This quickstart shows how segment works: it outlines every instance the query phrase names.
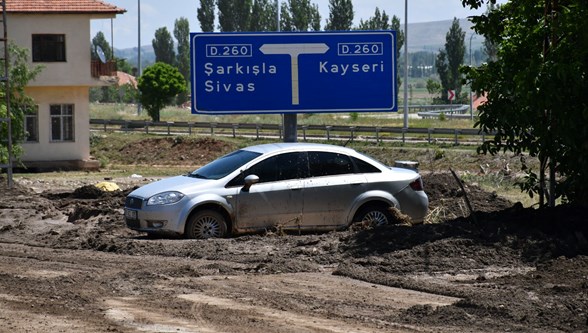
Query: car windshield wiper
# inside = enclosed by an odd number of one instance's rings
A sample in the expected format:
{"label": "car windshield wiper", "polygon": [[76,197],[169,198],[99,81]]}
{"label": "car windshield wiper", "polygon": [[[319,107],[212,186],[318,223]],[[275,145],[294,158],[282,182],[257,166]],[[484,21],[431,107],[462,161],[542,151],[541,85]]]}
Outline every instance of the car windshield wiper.
{"label": "car windshield wiper", "polygon": [[189,173],[188,176],[193,178],[204,179],[209,179],[209,178],[203,175],[196,173]]}

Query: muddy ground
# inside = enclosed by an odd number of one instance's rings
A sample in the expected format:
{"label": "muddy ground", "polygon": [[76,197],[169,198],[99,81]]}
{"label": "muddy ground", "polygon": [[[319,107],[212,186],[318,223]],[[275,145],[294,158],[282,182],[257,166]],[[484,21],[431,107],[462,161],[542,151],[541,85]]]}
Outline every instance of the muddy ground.
{"label": "muddy ground", "polygon": [[588,219],[583,207],[564,206],[540,211],[509,202],[472,184],[467,184],[466,191],[475,211],[471,217],[466,207],[463,194],[454,178],[449,173],[432,173],[423,177],[437,223],[420,225],[392,225],[369,229],[356,227],[346,231],[299,235],[284,235],[273,232],[227,239],[191,240],[168,238],[153,239],[125,228],[122,213],[125,193],[153,179],[135,178],[113,179],[123,190],[110,193],[98,190],[89,181],[19,178],[15,189],[7,189],[5,178],[0,181],[0,332],[445,332],[588,332]]}

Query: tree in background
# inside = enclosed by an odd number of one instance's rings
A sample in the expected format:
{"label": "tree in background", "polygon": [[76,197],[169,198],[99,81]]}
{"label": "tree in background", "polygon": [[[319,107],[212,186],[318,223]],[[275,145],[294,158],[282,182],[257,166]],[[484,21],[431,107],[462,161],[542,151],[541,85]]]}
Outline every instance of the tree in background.
{"label": "tree in background", "polygon": [[233,32],[248,31],[251,23],[251,18],[252,0],[216,0],[218,10],[219,26],[221,32]]}
{"label": "tree in background", "polygon": [[153,121],[160,122],[160,110],[166,106],[172,103],[174,97],[179,94],[186,91],[186,81],[178,69],[168,64],[162,62],[158,62],[153,65],[146,68],[144,72],[138,80],[138,87],[141,94],[140,98],[142,104],[148,112]]}
{"label": "tree in background", "polygon": [[182,17],[175,20],[174,31],[174,36],[177,42],[177,52],[176,63],[180,72],[188,82],[190,74],[190,30],[188,18]]}
{"label": "tree in background", "polygon": [[[484,131],[496,131],[494,138],[483,143],[479,149],[481,153],[495,154],[501,151],[526,152],[540,160],[539,170],[530,170],[524,167],[527,177],[519,186],[530,195],[537,194],[541,205],[555,205],[555,199],[560,195],[563,200],[588,205],[588,93],[588,19],[588,3],[584,0],[538,0],[534,1],[509,1],[490,13],[473,18],[474,29],[498,46],[497,60],[489,62],[478,67],[465,69],[466,78],[476,92],[485,93],[488,101],[479,108],[479,120],[475,125]],[[495,3],[495,0],[462,0],[463,4],[476,9],[486,3]]]}
{"label": "tree in background", "polygon": [[[16,44],[10,43],[9,46],[10,61],[8,70],[11,81],[8,92],[6,82],[0,82],[0,118],[7,118],[7,108],[4,97],[9,93],[10,99],[11,125],[12,142],[14,143],[12,152],[14,156],[18,158],[22,152],[22,150],[18,143],[23,141],[27,134],[25,130],[24,122],[26,114],[32,112],[36,107],[33,99],[26,95],[24,90],[28,83],[36,78],[43,68],[42,66],[28,67],[28,53],[27,49],[18,47]],[[8,149],[7,145],[8,131],[8,127],[5,121],[0,124],[0,163],[4,164],[8,162]],[[0,63],[4,67],[3,59]]]}
{"label": "tree in background", "polygon": [[461,65],[463,65],[466,48],[465,47],[465,33],[460,27],[458,18],[454,18],[453,22],[446,36],[445,49],[440,51],[437,57],[436,62],[437,71],[441,81],[442,89],[441,100],[448,102],[448,90],[455,90],[457,97],[461,96],[462,84],[462,77],[459,70]]}
{"label": "tree in background", "polygon": [[[487,62],[492,61],[496,61],[497,59],[497,52],[498,54],[497,45],[491,39],[485,38],[483,44],[483,50],[486,56],[486,60]],[[497,9],[500,5],[498,5],[494,3],[488,3],[487,8],[485,14],[487,16],[493,11]]]}
{"label": "tree in background", "polygon": [[277,14],[277,3],[273,0],[255,0],[252,7],[251,22],[249,31],[277,31],[277,24],[276,20]]}
{"label": "tree in background", "polygon": [[154,60],[157,62],[162,62],[170,65],[174,65],[176,61],[176,57],[173,39],[166,27],[162,27],[157,29],[155,33],[155,37],[152,41],[152,44],[154,51],[156,59]]}
{"label": "tree in background", "polygon": [[215,0],[200,0],[200,6],[197,10],[197,18],[200,24],[201,30],[203,32],[214,32],[215,12]]}
{"label": "tree in background", "polygon": [[[174,31],[174,36],[177,42],[177,52],[176,62],[178,69],[185,79],[187,86],[190,82],[190,43],[189,45],[190,33],[189,22],[187,18],[182,17],[175,20]],[[188,100],[188,95],[186,90],[184,93],[180,93],[176,101],[176,104],[180,105]]]}
{"label": "tree in background", "polygon": [[320,31],[320,25],[321,18],[317,4],[311,4],[310,0],[289,0],[286,2],[282,2],[281,11],[281,18],[280,22],[282,31]]}
{"label": "tree in background", "polygon": [[113,52],[111,46],[105,38],[104,34],[100,30],[91,41],[92,48],[91,46],[91,60],[100,60],[97,49],[100,47],[104,54],[106,60],[113,59]]}
{"label": "tree in background", "polygon": [[353,23],[354,14],[352,0],[329,0],[329,17],[325,26],[325,30],[336,31],[342,31],[351,30]]}

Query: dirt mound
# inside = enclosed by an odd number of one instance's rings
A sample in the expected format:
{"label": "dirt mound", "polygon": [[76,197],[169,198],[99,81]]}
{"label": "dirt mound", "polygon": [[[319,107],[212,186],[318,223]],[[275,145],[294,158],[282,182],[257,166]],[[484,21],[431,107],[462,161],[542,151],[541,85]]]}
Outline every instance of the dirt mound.
{"label": "dirt mound", "polygon": [[[305,293],[264,294],[269,289],[274,292],[289,288],[291,284],[270,288],[250,283],[234,288],[251,293],[225,296],[231,299],[250,299],[265,306],[282,310],[308,306],[310,313],[342,321],[352,321],[358,328],[375,323],[397,323],[411,327],[426,327],[425,331],[454,331],[458,332],[491,331],[577,332],[588,330],[588,220],[585,207],[565,205],[541,210],[522,207],[471,184],[466,184],[465,190],[474,208],[475,221],[465,207],[464,195],[455,179],[449,173],[424,175],[425,188],[429,195],[431,211],[443,211],[434,223],[418,225],[396,225],[304,235],[270,233],[225,239],[191,240],[168,238],[152,239],[126,228],[123,215],[124,199],[130,190],[106,192],[84,185],[71,190],[38,194],[21,187],[11,190],[0,184],[0,245],[19,243],[35,249],[50,248],[41,260],[35,257],[35,265],[62,261],[68,264],[74,259],[58,259],[65,253],[95,253],[90,261],[93,271],[127,269],[113,278],[96,281],[101,274],[84,270],[76,279],[64,276],[58,295],[72,304],[77,294],[88,295],[97,288],[108,290],[95,297],[102,300],[106,293],[129,297],[145,296],[156,309],[166,308],[170,301],[191,319],[192,305],[177,301],[176,293],[209,292],[214,289],[201,288],[203,281],[222,280],[224,291],[237,281],[232,277],[277,279],[285,274],[318,274],[342,276],[373,284],[373,288],[395,287],[460,298],[456,303],[444,306],[416,305],[400,310],[383,309],[379,299],[360,298],[346,299],[334,304],[336,293],[310,301]],[[45,280],[51,286],[42,291],[39,276],[26,280],[20,272],[13,282],[2,285],[3,291],[19,286],[18,294],[32,301],[45,297],[50,300],[34,309],[59,309],[59,303],[52,303],[56,290],[53,275]],[[10,249],[5,255],[3,281],[8,281],[9,271],[23,269]],[[84,296],[82,311],[91,311],[95,296]],[[98,310],[85,317],[103,317],[101,302],[96,301]],[[157,289],[163,283],[170,283],[174,288]],[[313,288],[325,282],[313,280]],[[42,274],[57,274],[52,270]],[[388,326],[388,331],[400,326]]]}
{"label": "dirt mound", "polygon": [[207,137],[201,138],[179,137],[162,137],[160,138],[149,138],[124,146],[120,151],[121,155],[129,157],[129,164],[169,165],[202,165],[235,149],[235,146],[227,142]]}

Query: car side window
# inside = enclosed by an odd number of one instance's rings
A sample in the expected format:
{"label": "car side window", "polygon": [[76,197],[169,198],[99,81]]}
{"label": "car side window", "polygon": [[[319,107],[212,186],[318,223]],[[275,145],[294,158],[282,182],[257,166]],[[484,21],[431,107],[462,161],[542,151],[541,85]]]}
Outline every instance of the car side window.
{"label": "car side window", "polygon": [[308,152],[310,176],[315,177],[334,175],[347,174],[354,173],[354,166],[349,156],[343,154],[327,152]]}
{"label": "car side window", "polygon": [[353,157],[351,157],[356,166],[357,170],[357,173],[381,173],[380,169],[367,162],[357,158]]}
{"label": "car side window", "polygon": [[274,156],[266,159],[252,166],[227,184],[228,187],[233,186],[240,186],[244,185],[244,178],[253,173],[259,177],[259,183],[265,183],[270,182],[306,178],[308,173],[305,153],[297,153],[287,153]]}

